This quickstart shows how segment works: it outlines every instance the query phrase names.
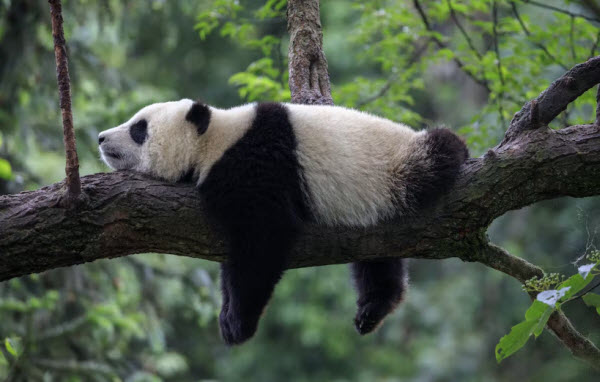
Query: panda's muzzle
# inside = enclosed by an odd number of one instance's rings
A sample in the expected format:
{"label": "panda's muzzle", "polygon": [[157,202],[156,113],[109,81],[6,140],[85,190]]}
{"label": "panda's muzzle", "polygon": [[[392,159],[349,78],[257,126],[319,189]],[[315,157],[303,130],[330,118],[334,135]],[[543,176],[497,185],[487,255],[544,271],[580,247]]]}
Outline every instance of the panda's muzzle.
{"label": "panda's muzzle", "polygon": [[123,158],[123,156],[121,154],[113,152],[107,151],[103,151],[103,154],[109,157],[119,160]]}

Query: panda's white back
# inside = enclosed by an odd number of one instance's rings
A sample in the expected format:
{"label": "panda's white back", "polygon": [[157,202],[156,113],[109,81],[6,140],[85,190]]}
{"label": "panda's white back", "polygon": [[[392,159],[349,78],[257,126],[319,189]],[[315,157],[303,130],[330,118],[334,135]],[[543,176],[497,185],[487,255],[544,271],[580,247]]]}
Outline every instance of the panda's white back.
{"label": "panda's white back", "polygon": [[320,223],[331,225],[367,226],[394,215],[395,210],[392,191],[392,175],[402,163],[411,150],[411,144],[418,133],[404,125],[365,113],[340,107],[285,104],[289,112],[289,118],[296,136],[298,159],[303,169],[313,205],[313,212]]}

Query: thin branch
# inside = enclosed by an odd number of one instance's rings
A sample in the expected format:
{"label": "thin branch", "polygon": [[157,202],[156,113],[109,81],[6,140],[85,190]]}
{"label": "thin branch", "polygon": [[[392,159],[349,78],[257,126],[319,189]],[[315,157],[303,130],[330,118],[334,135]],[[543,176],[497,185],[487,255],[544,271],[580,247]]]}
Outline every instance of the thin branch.
{"label": "thin branch", "polygon": [[598,85],[596,97],[596,103],[597,101],[596,108],[596,114],[595,125],[600,126],[600,85]]}
{"label": "thin branch", "polygon": [[85,374],[99,374],[108,377],[112,377],[117,376],[115,372],[109,365],[93,361],[62,360],[48,359],[35,358],[30,361],[36,365],[45,369],[52,369],[58,371]]}
{"label": "thin branch", "polygon": [[458,28],[465,39],[472,52],[476,55],[479,60],[483,59],[481,55],[474,45],[474,44],[470,37],[460,22],[458,16],[455,11],[451,4],[451,0],[446,0],[450,13],[450,15],[455,24]]}
{"label": "thin branch", "polygon": [[[554,56],[550,52],[546,47],[546,46],[541,43],[536,42],[529,39],[528,40],[530,43],[540,49],[554,62],[565,70],[568,70],[569,68]],[[514,1],[510,2],[513,14],[518,21],[522,29],[526,36],[531,37],[531,33],[525,24],[521,17],[517,7]],[[591,58],[594,54],[592,52]]]}
{"label": "thin branch", "polygon": [[539,123],[531,123],[531,112],[532,102],[529,102],[522,107],[520,111],[515,114],[505,135],[504,139],[500,146],[502,146],[514,139],[521,133],[526,130],[546,125],[556,118],[572,102],[588,90],[600,82],[600,56],[596,56],[581,64],[575,66],[554,82],[543,92],[535,99],[538,105],[539,115]]}
{"label": "thin branch", "polygon": [[[485,265],[500,271],[516,279],[522,283],[529,279],[542,276],[543,272],[540,268],[530,263],[525,260],[512,255],[502,248],[490,243],[482,245],[478,254],[465,260],[471,261],[475,260]],[[569,320],[562,312],[556,311],[550,316],[547,325],[554,334],[571,352],[576,357],[585,362],[596,370],[600,370],[600,350],[588,339],[576,330],[576,329]],[[535,292],[530,296],[535,299]]]}
{"label": "thin branch", "polygon": [[575,30],[575,20],[574,16],[571,16],[570,21],[570,34],[569,32],[570,47],[573,63],[576,63],[577,61],[575,49],[574,28]]}
{"label": "thin branch", "polygon": [[81,185],[78,171],[79,167],[73,124],[73,120],[71,108],[71,96],[66,45],[63,28],[62,8],[60,0],[49,0],[52,22],[52,32],[54,40],[54,46],[56,66],[57,80],[60,97],[60,104],[63,126],[64,142],[66,154],[66,170],[67,203],[71,204],[77,201],[81,194]]}
{"label": "thin branch", "polygon": [[494,50],[496,57],[496,62],[498,74],[500,80],[501,86],[501,90],[498,94],[498,107],[501,121],[503,126],[507,125],[506,124],[504,113],[503,105],[502,105],[504,93],[505,83],[504,76],[502,70],[501,55],[500,55],[498,39],[497,24],[498,26],[498,17],[497,2],[493,1],[492,5],[493,21],[493,42]]}
{"label": "thin branch", "polygon": [[399,75],[396,71],[389,76],[387,80],[381,88],[375,93],[369,96],[362,100],[360,100],[353,106],[359,109],[365,105],[370,103],[376,100],[385,95],[397,79]]}
{"label": "thin branch", "polygon": [[[456,64],[460,70],[461,70],[466,74],[474,81],[478,84],[485,88],[487,91],[491,93],[491,89],[488,83],[485,79],[479,78],[469,71],[465,69],[465,64],[458,58],[454,56],[453,60]],[[424,10],[421,5],[419,0],[413,0],[413,3],[427,31],[434,32],[429,21],[427,16]],[[432,35],[432,39],[437,46],[442,49],[448,48],[447,44],[446,44],[434,35]]]}
{"label": "thin branch", "polygon": [[585,291],[584,292],[580,292],[577,296],[573,297],[567,301],[572,301],[574,300],[581,299],[583,296],[592,291],[596,288],[600,286],[600,281],[598,281],[590,287]]}
{"label": "thin branch", "polygon": [[542,8],[550,10],[561,13],[567,15],[571,17],[581,18],[585,19],[589,21],[600,22],[600,19],[583,14],[571,12],[571,11],[560,8],[547,4],[532,0],[523,0],[523,2],[529,4]]}
{"label": "thin branch", "polygon": [[37,339],[41,341],[50,339],[66,335],[75,331],[88,321],[88,317],[85,315],[83,315],[67,322],[62,323],[54,327],[48,329],[38,335]]}
{"label": "thin branch", "polygon": [[599,31],[594,42],[590,51],[590,55],[588,59],[594,57],[596,53],[596,49],[597,49],[600,42],[600,31]]}
{"label": "thin branch", "polygon": [[[365,105],[372,102],[381,97],[384,96],[394,83],[399,76],[399,72],[395,72],[390,75],[388,79],[380,89],[374,94],[363,99],[358,101],[355,105],[356,108],[360,108]],[[421,56],[426,49],[428,43],[425,43],[416,48],[409,60],[404,67],[409,67],[413,65]],[[399,69],[402,70],[402,68]]]}

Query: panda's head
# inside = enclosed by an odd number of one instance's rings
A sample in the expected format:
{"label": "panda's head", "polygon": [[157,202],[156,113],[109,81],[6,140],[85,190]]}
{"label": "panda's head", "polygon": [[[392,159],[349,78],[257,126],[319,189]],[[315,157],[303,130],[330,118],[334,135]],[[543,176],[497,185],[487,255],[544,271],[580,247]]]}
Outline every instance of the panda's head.
{"label": "panda's head", "polygon": [[141,109],[128,121],[116,127],[104,131],[99,134],[99,147],[102,160],[112,169],[123,170],[132,170],[157,176],[174,182],[193,169],[194,164],[198,162],[197,156],[201,154],[202,136],[207,129],[210,121],[210,108],[204,104],[187,99],[177,101],[152,104]]}

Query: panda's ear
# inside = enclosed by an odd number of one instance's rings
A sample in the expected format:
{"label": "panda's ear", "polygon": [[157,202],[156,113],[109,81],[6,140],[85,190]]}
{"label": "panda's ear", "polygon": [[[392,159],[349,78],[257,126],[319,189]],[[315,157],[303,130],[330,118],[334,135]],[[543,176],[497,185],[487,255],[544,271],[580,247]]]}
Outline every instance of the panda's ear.
{"label": "panda's ear", "polygon": [[189,110],[186,115],[186,120],[194,124],[196,127],[199,136],[205,133],[208,127],[210,120],[210,115],[211,113],[209,107],[201,102],[195,101]]}

